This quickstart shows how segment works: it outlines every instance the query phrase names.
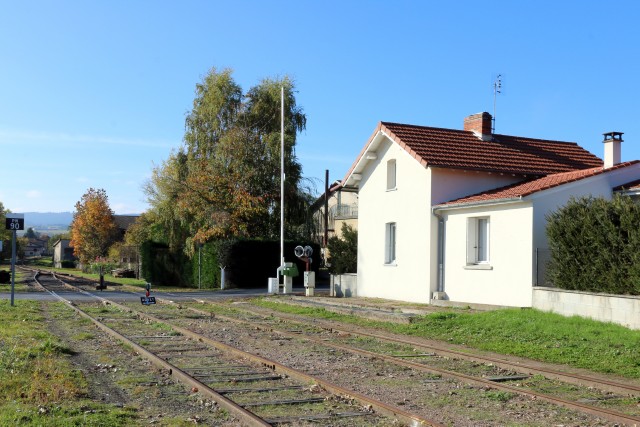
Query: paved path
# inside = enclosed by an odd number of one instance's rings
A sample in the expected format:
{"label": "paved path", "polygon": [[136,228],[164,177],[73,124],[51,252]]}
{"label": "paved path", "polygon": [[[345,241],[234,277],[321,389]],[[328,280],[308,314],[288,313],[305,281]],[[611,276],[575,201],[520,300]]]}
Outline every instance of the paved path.
{"label": "paved path", "polygon": [[[267,295],[267,287],[255,289],[232,289],[221,291],[198,291],[172,292],[154,291],[150,295],[174,301],[188,301],[240,297],[262,296]],[[90,295],[100,296],[122,302],[133,301],[139,301],[141,296],[144,296],[144,291],[134,292],[107,289],[106,291],[92,291],[85,294],[72,291],[62,291],[56,292],[62,297],[71,301],[89,301],[96,299]],[[13,295],[15,300],[58,301],[55,297],[46,292],[17,292]],[[10,300],[10,292],[0,292],[0,300]],[[294,294],[300,294],[304,295],[304,287],[293,288]]]}

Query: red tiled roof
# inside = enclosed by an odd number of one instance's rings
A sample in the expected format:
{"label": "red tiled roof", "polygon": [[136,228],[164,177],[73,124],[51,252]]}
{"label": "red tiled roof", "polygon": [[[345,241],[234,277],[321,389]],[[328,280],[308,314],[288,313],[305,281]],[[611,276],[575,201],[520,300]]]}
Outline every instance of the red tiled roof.
{"label": "red tiled roof", "polygon": [[385,133],[404,148],[425,166],[521,174],[532,175],[544,175],[602,166],[602,160],[575,143],[528,138],[496,134],[491,141],[483,141],[470,131],[446,129],[385,122],[381,122],[377,129]]}
{"label": "red tiled roof", "polygon": [[629,166],[635,164],[640,163],[640,159],[629,162],[621,163],[610,168],[606,169],[599,167],[568,172],[559,173],[528,181],[514,184],[496,189],[457,199],[438,205],[440,207],[494,201],[524,197],[540,191],[546,190],[558,186]]}

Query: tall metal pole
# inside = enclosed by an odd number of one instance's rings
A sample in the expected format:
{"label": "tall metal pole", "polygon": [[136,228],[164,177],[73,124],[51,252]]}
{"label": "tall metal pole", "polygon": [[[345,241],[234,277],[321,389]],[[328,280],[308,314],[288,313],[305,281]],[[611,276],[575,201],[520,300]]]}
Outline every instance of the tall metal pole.
{"label": "tall metal pole", "polygon": [[201,249],[202,245],[200,244],[199,243],[198,250],[199,248],[198,257],[198,289],[201,289]]}
{"label": "tall metal pole", "polygon": [[325,189],[324,212],[324,233],[323,246],[327,248],[328,242],[328,210],[329,188],[329,171],[328,168],[325,172]]}
{"label": "tall metal pole", "polygon": [[17,236],[16,231],[17,230],[13,229],[12,234],[12,251],[11,274],[11,297],[10,304],[13,308],[14,304],[14,300],[15,278],[15,273],[16,251],[16,242]]}
{"label": "tall metal pole", "polygon": [[285,261],[284,256],[284,185],[285,181],[284,160],[284,92],[284,85],[281,88],[281,207],[281,216],[280,220],[281,224],[280,231],[281,238],[280,245],[280,265],[283,266]]}

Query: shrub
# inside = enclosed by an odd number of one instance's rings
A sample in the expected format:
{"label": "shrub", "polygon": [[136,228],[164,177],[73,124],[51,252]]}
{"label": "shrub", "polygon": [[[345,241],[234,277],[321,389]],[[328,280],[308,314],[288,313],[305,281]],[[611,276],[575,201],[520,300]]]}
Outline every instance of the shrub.
{"label": "shrub", "polygon": [[[230,287],[267,287],[267,278],[276,276],[276,270],[280,264],[280,241],[252,240],[247,239],[230,242],[220,249],[218,254],[222,264],[226,266],[226,279]],[[303,285],[303,272],[306,267],[304,262],[295,257],[294,248],[299,245],[305,246],[309,245],[313,248],[312,262],[309,269],[317,272],[320,259],[320,250],[319,245],[306,242],[285,242],[284,247],[285,261],[295,263],[300,274],[292,279],[294,285]]]}
{"label": "shrub", "polygon": [[640,206],[627,196],[615,195],[611,201],[603,198],[585,197],[571,200],[563,207],[547,216],[547,232],[551,257],[548,267],[548,275],[552,283],[559,288],[602,293],[640,295]]}
{"label": "shrub", "polygon": [[328,260],[329,266],[329,270],[332,274],[357,273],[357,230],[355,230],[349,225],[343,222],[341,230],[342,237],[335,236],[329,239],[328,244],[329,256]]}
{"label": "shrub", "polygon": [[192,270],[192,275],[195,287],[198,287],[198,279],[200,273],[201,288],[220,288],[220,265],[227,265],[219,261],[219,250],[229,241],[211,241],[202,245],[202,247],[196,250],[191,262]]}
{"label": "shrub", "polygon": [[[207,242],[202,246],[199,260],[197,248],[191,259],[182,253],[178,254],[172,253],[167,245],[150,241],[143,243],[140,248],[140,255],[142,262],[142,274],[145,279],[153,284],[168,284],[194,287],[198,287],[198,274],[200,269],[202,288],[220,288],[220,265],[225,267],[225,278],[227,287],[242,287],[247,288],[266,287],[268,277],[275,277],[280,261],[280,241],[247,240],[224,240]],[[308,243],[285,242],[285,257],[288,262],[294,262],[300,272],[305,271],[305,263],[294,257],[294,249],[298,244],[307,245]],[[320,257],[319,245],[311,243],[314,253],[311,270],[317,271]],[[303,281],[302,273],[294,279],[294,285],[301,285]]]}
{"label": "shrub", "polygon": [[191,262],[182,252],[176,253],[172,252],[166,244],[150,241],[146,241],[140,246],[141,272],[145,280],[155,285],[189,286],[191,283],[191,273],[192,271]]}

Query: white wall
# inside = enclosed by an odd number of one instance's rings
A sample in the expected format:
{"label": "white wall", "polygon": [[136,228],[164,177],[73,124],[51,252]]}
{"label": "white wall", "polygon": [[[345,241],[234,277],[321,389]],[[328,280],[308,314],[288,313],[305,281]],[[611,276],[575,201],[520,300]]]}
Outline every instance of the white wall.
{"label": "white wall", "polygon": [[432,204],[436,205],[492,189],[503,187],[524,180],[520,177],[515,177],[509,174],[506,175],[497,173],[480,172],[441,168],[429,168],[432,172]]}
{"label": "white wall", "polygon": [[[416,302],[428,303],[437,286],[437,219],[431,211],[432,205],[479,192],[507,185],[521,180],[510,175],[470,172],[440,168],[425,168],[402,148],[386,138],[382,138],[380,145],[375,148],[377,159],[370,162],[362,173],[358,198],[359,211],[358,226],[358,295]],[[397,265],[384,265],[385,245],[385,225],[389,222],[397,222],[397,240],[396,245]],[[386,191],[387,161],[391,159],[396,159],[397,189],[393,191]]]}
{"label": "white wall", "polygon": [[[448,202],[463,197],[471,195],[492,189],[503,187],[522,180],[522,178],[496,173],[469,171],[441,168],[429,168],[431,183],[431,205],[435,205]],[[433,238],[430,245],[430,250],[433,255],[430,259],[431,261],[431,275],[430,280],[432,293],[437,290],[438,260],[437,261],[438,247],[438,219],[433,215],[431,215],[431,231]]]}
{"label": "white wall", "polygon": [[[530,307],[532,303],[532,260],[533,256],[532,239],[533,229],[532,225],[533,207],[528,201],[507,204],[442,211],[445,222],[445,265],[444,290],[449,300],[457,302],[522,307]],[[477,266],[467,266],[467,220],[473,217],[489,217],[489,263],[481,267],[490,269],[476,269]]]}
{"label": "white wall", "polygon": [[[429,303],[431,294],[430,281],[430,262],[429,243],[432,237],[430,222],[431,214],[429,173],[401,147],[385,138],[380,146],[376,148],[377,159],[369,164],[362,174],[359,193],[358,244],[358,296],[373,297]],[[389,222],[395,222],[397,226],[396,255],[397,265],[385,265],[385,225]],[[397,189],[393,191],[386,191],[387,160],[396,159],[396,175]]]}
{"label": "white wall", "polygon": [[545,311],[554,312],[566,316],[578,315],[605,322],[613,322],[634,329],[640,329],[640,318],[638,314],[640,310],[640,297],[636,296],[610,295],[557,289],[553,288],[533,288],[533,307]]}

